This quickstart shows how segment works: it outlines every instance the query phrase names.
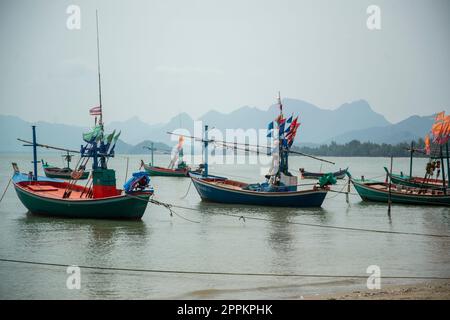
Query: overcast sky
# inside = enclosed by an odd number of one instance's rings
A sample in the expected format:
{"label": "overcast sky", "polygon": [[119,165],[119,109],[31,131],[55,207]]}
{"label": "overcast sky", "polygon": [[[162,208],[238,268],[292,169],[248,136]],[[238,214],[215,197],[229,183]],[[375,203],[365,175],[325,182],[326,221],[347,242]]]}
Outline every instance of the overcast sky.
{"label": "overcast sky", "polygon": [[[183,110],[195,118],[212,109],[229,112],[246,105],[265,109],[275,101],[278,90],[286,97],[302,99],[326,109],[333,109],[346,102],[365,99],[391,122],[399,121],[413,114],[426,115],[443,110],[450,112],[450,0],[424,0],[372,0],[318,1],[226,0],[94,1],[0,0],[0,114],[16,115],[31,121],[41,120],[83,125],[90,123],[88,109],[98,103],[95,9],[99,10],[103,102],[106,122],[138,116],[148,123],[164,122]],[[67,7],[73,3],[81,8],[81,30],[70,30],[66,27]],[[366,8],[373,3],[381,8],[381,30],[368,30]]]}

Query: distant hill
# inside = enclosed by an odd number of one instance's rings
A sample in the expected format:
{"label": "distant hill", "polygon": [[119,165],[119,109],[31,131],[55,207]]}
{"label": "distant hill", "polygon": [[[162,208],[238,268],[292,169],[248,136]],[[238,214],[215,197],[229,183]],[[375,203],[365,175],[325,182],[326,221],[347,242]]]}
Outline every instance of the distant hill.
{"label": "distant hill", "polygon": [[[343,104],[333,110],[322,109],[310,103],[300,100],[287,98],[282,100],[285,117],[298,114],[301,125],[298,132],[295,144],[305,146],[315,146],[333,141],[340,143],[345,143],[355,139],[362,142],[369,141],[377,143],[396,143],[414,140],[424,136],[430,128],[433,121],[433,116],[425,117],[413,116],[395,124],[391,124],[380,114],[374,112],[367,101],[361,100]],[[181,128],[181,133],[199,136],[202,129],[199,122],[194,129],[194,120],[186,113],[181,113],[165,123],[157,124],[147,124],[136,117],[123,121],[115,121],[106,125],[107,131],[115,129],[123,131],[116,147],[116,153],[146,153],[142,146],[152,141],[162,144],[156,148],[170,150],[177,142],[177,138],[166,133]],[[279,111],[277,104],[269,106],[266,110],[253,107],[245,106],[230,113],[222,113],[218,111],[209,111],[198,119],[212,128],[220,129],[224,133],[224,129],[247,129],[252,128],[265,130],[270,120],[275,118]],[[88,127],[38,122],[38,142],[78,149],[82,143],[81,134],[88,131]],[[31,137],[30,123],[13,116],[0,115],[0,152],[9,152],[26,151],[15,139],[19,137],[27,139]],[[186,146],[191,143],[187,139]]]}
{"label": "distant hill", "polygon": [[[309,103],[300,100],[290,99],[283,99],[283,110],[285,115],[298,114],[301,125],[297,134],[296,143],[322,143],[336,136],[349,131],[364,129],[376,126],[386,126],[390,124],[383,116],[373,111],[367,101],[361,100],[343,104],[334,110],[329,110],[321,109]],[[269,108],[270,118],[274,118],[278,112],[278,105],[273,105]]]}
{"label": "distant hill", "polygon": [[332,138],[325,142],[334,141],[341,144],[354,140],[358,140],[362,142],[387,143],[394,144],[404,142],[408,142],[422,138],[429,132],[434,120],[434,116],[412,116],[393,125],[373,127],[359,130],[350,131]]}
{"label": "distant hill", "polygon": [[[334,110],[322,109],[305,101],[287,98],[282,100],[284,115],[298,114],[301,124],[298,142],[305,143],[319,144],[345,132],[379,126],[386,126],[390,124],[383,116],[373,111],[369,104],[364,99],[344,104]],[[135,144],[144,140],[160,141],[170,145],[175,143],[166,132],[181,128],[186,129],[190,134],[194,134],[194,120],[187,113],[182,113],[172,118],[167,124],[150,125],[146,124],[135,117],[122,122],[114,122],[108,125],[112,128],[121,129],[124,133],[121,138],[128,143]],[[208,112],[199,118],[203,123],[220,130],[241,128],[245,130],[250,128],[261,129],[266,129],[268,123],[279,113],[277,105],[272,105],[265,110],[254,107],[244,106],[230,113],[223,113],[213,110]]]}
{"label": "distant hill", "polygon": [[[55,124],[44,122],[30,123],[14,116],[0,115],[0,152],[31,152],[30,148],[22,146],[21,142],[17,141],[17,138],[20,138],[31,141],[32,132],[31,127],[34,123],[37,127],[37,137],[38,143],[46,144],[70,149],[79,150],[82,143],[83,145],[82,132],[88,132],[91,128],[60,124]],[[146,153],[142,146],[134,146],[119,139],[115,149],[116,153]],[[157,143],[156,147],[162,150],[170,150],[170,147],[164,144]],[[47,149],[40,149],[41,152],[52,152]]]}

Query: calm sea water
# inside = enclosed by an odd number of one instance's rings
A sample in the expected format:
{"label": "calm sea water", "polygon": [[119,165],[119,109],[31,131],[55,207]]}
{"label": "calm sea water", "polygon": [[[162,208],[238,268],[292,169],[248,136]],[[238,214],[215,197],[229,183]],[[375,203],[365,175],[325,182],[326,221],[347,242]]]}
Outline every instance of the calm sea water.
{"label": "calm sea water", "polygon": [[[312,209],[275,208],[202,203],[193,185],[186,196],[190,183],[190,179],[154,177],[151,181],[156,190],[155,199],[194,208],[199,211],[175,210],[179,215],[201,223],[193,223],[176,216],[170,217],[168,211],[161,207],[149,205],[142,221],[111,221],[55,219],[30,215],[10,187],[0,205],[0,258],[25,260],[72,265],[151,269],[252,273],[276,273],[354,275],[366,275],[367,266],[379,265],[382,275],[450,277],[450,239],[418,236],[360,232],[294,225],[287,222],[300,222],[324,225],[450,235],[450,208],[417,206],[393,205],[392,218],[388,218],[386,205],[362,202],[358,196],[351,195],[348,205],[343,194],[329,193],[322,208]],[[0,262],[0,299],[82,299],[115,298],[136,299],[228,299],[282,299],[366,288],[366,279],[279,277],[146,273],[81,269],[81,290],[70,290],[66,288],[67,273],[65,268]],[[301,157],[290,157],[290,165],[292,173],[300,167],[313,171],[326,171],[349,167],[354,176],[383,177],[383,166],[389,166],[388,158],[334,158],[336,166],[322,166],[318,162]],[[247,182],[264,181],[257,165],[211,165],[211,173],[234,175]],[[1,154],[0,159],[0,192],[4,190],[12,173],[11,162],[15,161],[24,172],[31,170],[30,154]],[[127,161],[124,155],[111,160],[109,166],[117,170],[118,186],[122,185],[125,179]],[[222,215],[223,212],[285,221],[286,223],[250,220],[244,221]],[[141,158],[148,160],[149,155],[129,157],[129,172],[137,170]],[[394,171],[408,171],[409,159],[403,158],[394,161]],[[51,163],[62,165],[61,156],[56,154],[41,154]],[[425,167],[425,159],[415,159],[414,171],[421,175]],[[413,283],[413,280],[382,280],[381,285]],[[157,164],[168,165],[169,156],[157,155]],[[333,188],[339,191],[343,186],[343,181]]]}

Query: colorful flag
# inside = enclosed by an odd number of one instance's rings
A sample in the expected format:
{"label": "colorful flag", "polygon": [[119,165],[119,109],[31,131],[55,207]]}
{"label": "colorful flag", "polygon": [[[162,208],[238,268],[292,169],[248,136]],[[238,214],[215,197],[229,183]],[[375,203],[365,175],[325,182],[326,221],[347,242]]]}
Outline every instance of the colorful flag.
{"label": "colorful flag", "polygon": [[291,123],[293,119],[293,115],[291,115],[286,122],[289,123]]}
{"label": "colorful flag", "polygon": [[90,115],[94,116],[101,115],[102,113],[101,106],[97,106],[92,108],[89,110]]}
{"label": "colorful flag", "polygon": [[430,145],[430,137],[428,133],[425,137],[425,150],[427,155],[429,155],[431,150]]}
{"label": "colorful flag", "polygon": [[444,120],[445,116],[445,112],[443,111],[438,113],[437,112],[435,119],[435,121],[440,121]]}

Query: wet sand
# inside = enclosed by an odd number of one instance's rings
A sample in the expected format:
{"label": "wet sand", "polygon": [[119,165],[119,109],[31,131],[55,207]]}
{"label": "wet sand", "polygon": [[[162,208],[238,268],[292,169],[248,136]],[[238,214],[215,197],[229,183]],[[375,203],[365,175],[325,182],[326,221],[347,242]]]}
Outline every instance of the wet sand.
{"label": "wet sand", "polygon": [[304,299],[311,300],[450,300],[450,281],[434,281],[411,285],[397,285],[387,286],[378,290],[373,290],[355,291],[344,293],[328,294],[312,296],[305,296]]}

